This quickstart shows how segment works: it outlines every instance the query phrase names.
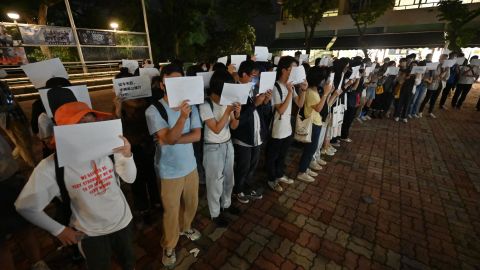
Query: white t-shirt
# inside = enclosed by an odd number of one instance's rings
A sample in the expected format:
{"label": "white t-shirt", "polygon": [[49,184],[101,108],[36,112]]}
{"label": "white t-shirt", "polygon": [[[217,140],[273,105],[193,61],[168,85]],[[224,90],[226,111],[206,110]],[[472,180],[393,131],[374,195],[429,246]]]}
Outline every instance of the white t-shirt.
{"label": "white t-shirt", "polygon": [[[72,166],[64,166],[64,180],[71,202],[72,214],[69,225],[89,236],[99,236],[109,234],[125,228],[132,221],[132,215],[128,204],[120,187],[119,177],[127,183],[133,183],[136,177],[136,168],[133,157],[126,158],[120,154],[114,154],[115,165],[109,157],[104,157],[90,162],[86,162]],[[64,230],[65,226],[54,220],[45,213],[44,209],[54,197],[62,197],[56,179],[54,155],[51,155],[41,161],[34,170],[15,203],[16,208],[19,213],[33,224],[48,231],[55,237]],[[93,170],[93,161],[96,166],[97,170]]]}
{"label": "white t-shirt", "polygon": [[47,138],[53,136],[53,129],[54,125],[52,119],[45,113],[41,113],[38,118],[38,128],[39,130],[38,135],[39,139],[41,139],[42,140]]}
{"label": "white t-shirt", "polygon": [[[209,102],[206,102],[199,107],[201,120],[204,122],[207,120],[214,118],[217,122],[221,119],[225,112],[228,106],[223,105],[219,105],[212,101],[213,109],[213,113]],[[221,131],[217,134],[214,132],[205,124],[204,131],[204,141],[207,143],[223,143],[228,141],[231,138],[229,125],[230,121],[230,117],[229,116],[227,123]]]}
{"label": "white t-shirt", "polygon": [[[275,108],[275,112],[272,130],[272,137],[276,139],[282,139],[287,137],[292,134],[291,118],[292,104],[293,98],[297,97],[296,91],[294,89],[293,93],[293,97],[289,102],[287,109],[284,112],[281,116]],[[282,96],[280,96],[279,92],[275,86],[274,88],[272,97],[274,106],[282,103],[287,99],[288,91],[286,87],[283,83],[277,82],[282,92]]]}

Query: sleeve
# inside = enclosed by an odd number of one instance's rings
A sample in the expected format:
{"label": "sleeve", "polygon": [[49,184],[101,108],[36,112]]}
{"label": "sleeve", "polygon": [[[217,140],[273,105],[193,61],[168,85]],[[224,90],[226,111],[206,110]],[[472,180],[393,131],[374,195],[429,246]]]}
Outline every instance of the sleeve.
{"label": "sleeve", "polygon": [[191,129],[202,128],[202,126],[198,111],[197,107],[196,106],[192,106],[191,119],[190,118],[191,124]]}
{"label": "sleeve", "polygon": [[206,101],[205,103],[200,105],[199,108],[200,117],[203,122],[210,119],[214,118],[213,112],[210,106]]}
{"label": "sleeve", "polygon": [[44,208],[49,204],[54,197],[60,197],[60,190],[56,182],[53,156],[49,159],[44,159],[34,170],[27,183],[24,187],[16,201],[15,206],[20,215],[21,215],[33,224],[49,232],[56,237],[58,235],[64,230],[65,226],[59,223],[50,217],[44,212]]}
{"label": "sleeve", "polygon": [[160,130],[166,128],[170,128],[170,127],[167,122],[163,119],[157,109],[152,105],[150,105],[145,112],[146,120],[147,120],[147,124],[150,135],[153,135]]}
{"label": "sleeve", "polygon": [[129,183],[133,183],[134,182],[136,178],[137,172],[136,166],[133,158],[133,154],[129,157],[125,157],[121,154],[116,153],[115,155],[114,153],[115,166],[115,170],[119,177],[125,182]]}

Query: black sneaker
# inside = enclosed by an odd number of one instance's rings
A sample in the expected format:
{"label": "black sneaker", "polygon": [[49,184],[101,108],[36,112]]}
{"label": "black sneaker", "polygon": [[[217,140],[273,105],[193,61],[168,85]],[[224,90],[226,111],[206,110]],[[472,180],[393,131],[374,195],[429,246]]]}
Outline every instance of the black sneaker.
{"label": "black sneaker", "polygon": [[224,228],[228,226],[229,222],[223,215],[221,215],[215,218],[212,218],[212,220],[216,225],[216,226],[220,228]]}
{"label": "black sneaker", "polygon": [[222,210],[226,212],[227,212],[233,215],[239,215],[241,213],[240,209],[232,205],[229,207]]}
{"label": "black sneaker", "polygon": [[242,191],[241,193],[235,195],[235,196],[240,203],[245,204],[249,203],[249,200]]}
{"label": "black sneaker", "polygon": [[263,198],[263,195],[261,193],[257,193],[257,191],[253,190],[248,194],[245,196],[252,200],[259,200]]}

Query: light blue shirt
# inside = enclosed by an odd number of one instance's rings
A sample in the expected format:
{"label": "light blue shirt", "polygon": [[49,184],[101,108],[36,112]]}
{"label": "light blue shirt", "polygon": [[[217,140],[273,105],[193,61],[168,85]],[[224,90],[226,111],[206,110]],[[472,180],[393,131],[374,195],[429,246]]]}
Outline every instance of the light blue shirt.
{"label": "light blue shirt", "polygon": [[[159,145],[157,141],[154,164],[156,173],[161,179],[171,179],[184,177],[192,172],[197,166],[192,144]],[[175,111],[170,108],[166,102],[162,99],[160,101],[166,110],[168,117],[168,122],[162,118],[158,110],[154,105],[150,105],[145,112],[149,133],[152,135],[165,128],[172,128],[176,123],[180,115],[180,111]],[[183,134],[189,133],[192,129],[201,128],[201,123],[198,111],[196,106],[191,106],[192,110],[190,118],[185,123],[182,133]]]}

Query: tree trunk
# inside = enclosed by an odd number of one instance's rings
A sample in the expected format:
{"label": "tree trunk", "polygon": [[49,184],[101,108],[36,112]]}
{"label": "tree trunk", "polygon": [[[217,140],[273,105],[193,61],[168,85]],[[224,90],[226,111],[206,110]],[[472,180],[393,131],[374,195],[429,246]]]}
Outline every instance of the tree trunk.
{"label": "tree trunk", "polygon": [[174,37],[174,42],[175,58],[178,59],[180,54],[180,41],[177,34],[175,34]]}
{"label": "tree trunk", "polygon": [[[38,15],[38,24],[41,25],[46,25],[47,23],[48,5],[47,5],[44,3],[40,3],[40,5]],[[51,53],[48,46],[40,46],[40,49],[43,54],[47,59],[51,59],[52,57]]]}
{"label": "tree trunk", "polygon": [[358,37],[360,47],[364,54],[365,59],[367,56],[368,58],[368,50],[367,46],[368,46],[364,40],[364,35],[366,28],[366,26],[362,28],[361,27],[357,25],[358,32],[359,34],[359,39]]}
{"label": "tree trunk", "polygon": [[[316,26],[316,24],[311,24],[310,27],[310,29],[308,37],[308,46],[307,46],[306,47],[306,54],[310,54],[312,43]],[[306,42],[306,46],[307,44]]]}
{"label": "tree trunk", "polygon": [[304,47],[306,51],[307,54],[309,54],[310,50],[310,42],[309,37],[308,24],[307,24],[304,19],[303,25],[304,27]]}

